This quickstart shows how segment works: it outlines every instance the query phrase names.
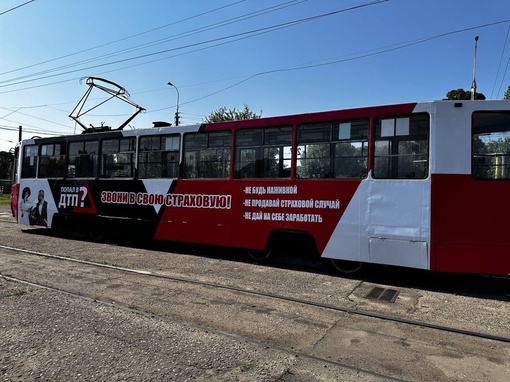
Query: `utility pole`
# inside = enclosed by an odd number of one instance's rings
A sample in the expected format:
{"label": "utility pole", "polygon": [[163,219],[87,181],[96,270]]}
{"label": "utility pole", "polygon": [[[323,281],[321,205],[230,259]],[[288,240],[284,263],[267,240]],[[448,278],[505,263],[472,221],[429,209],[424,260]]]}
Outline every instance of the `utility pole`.
{"label": "utility pole", "polygon": [[173,83],[169,82],[166,84],[168,85],[175,88],[177,93],[177,100],[175,116],[175,125],[178,126],[179,126],[179,91],[178,89]]}
{"label": "utility pole", "polygon": [[471,100],[475,100],[476,86],[475,73],[476,75],[476,60],[477,44],[479,37],[480,36],[475,36],[474,55],[473,74],[471,90]]}

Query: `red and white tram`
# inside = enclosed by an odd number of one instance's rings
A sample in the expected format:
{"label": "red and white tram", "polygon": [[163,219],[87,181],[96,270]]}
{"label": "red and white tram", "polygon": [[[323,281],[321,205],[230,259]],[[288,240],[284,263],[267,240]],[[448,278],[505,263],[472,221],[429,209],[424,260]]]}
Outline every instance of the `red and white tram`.
{"label": "red and white tram", "polygon": [[18,145],[12,207],[19,223],[45,225],[58,232],[65,226],[97,236],[117,225],[143,230],[157,240],[181,241],[244,248],[263,258],[284,233],[292,232],[313,240],[321,257],[332,259],[340,268],[361,263],[376,263],[438,271],[506,275],[510,273],[510,101],[433,101],[341,110],[192,126],[162,127],[126,131],[114,130],[51,138],[24,140]]}

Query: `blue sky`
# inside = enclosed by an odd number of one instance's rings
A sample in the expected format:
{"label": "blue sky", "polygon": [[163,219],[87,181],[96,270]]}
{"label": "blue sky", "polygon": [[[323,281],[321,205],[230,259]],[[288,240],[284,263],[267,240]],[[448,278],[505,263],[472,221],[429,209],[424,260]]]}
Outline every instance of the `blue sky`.
{"label": "blue sky", "polygon": [[[88,87],[80,78],[95,76],[112,81],[127,89],[133,102],[148,110],[135,118],[126,129],[152,127],[152,121],[173,121],[177,99],[176,89],[166,85],[170,80],[179,90],[179,108],[182,124],[200,123],[204,117],[220,107],[243,108],[244,104],[264,117],[374,105],[442,99],[449,90],[460,88],[470,90],[473,72],[475,36],[479,36],[476,72],[477,90],[490,99],[501,99],[510,82],[510,35],[510,1],[506,0],[293,0],[192,0],[182,1],[146,0],[0,0],[0,151],[9,150],[18,139],[17,126],[23,125],[24,137],[81,133],[81,127],[68,117]],[[110,101],[80,119],[86,125],[103,123],[116,127],[135,111],[133,107],[119,101]],[[105,93],[94,89],[86,106],[90,108],[105,98]]]}

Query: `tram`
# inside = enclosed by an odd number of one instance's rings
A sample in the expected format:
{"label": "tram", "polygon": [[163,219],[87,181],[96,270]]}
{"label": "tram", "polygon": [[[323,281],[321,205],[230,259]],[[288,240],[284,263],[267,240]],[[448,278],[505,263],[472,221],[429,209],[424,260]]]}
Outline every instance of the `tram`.
{"label": "tram", "polygon": [[247,249],[254,258],[263,259],[289,234],[312,243],[322,258],[330,259],[340,271],[354,271],[363,263],[383,264],[434,271],[502,275],[510,274],[510,109],[510,101],[435,101],[376,106],[209,124],[174,126],[157,123],[147,129],[86,131],[77,135],[22,140],[16,148],[15,172],[12,201],[14,215],[20,224],[45,226],[57,233],[68,227],[97,239],[109,230],[127,229],[146,234],[156,240],[199,243]]}

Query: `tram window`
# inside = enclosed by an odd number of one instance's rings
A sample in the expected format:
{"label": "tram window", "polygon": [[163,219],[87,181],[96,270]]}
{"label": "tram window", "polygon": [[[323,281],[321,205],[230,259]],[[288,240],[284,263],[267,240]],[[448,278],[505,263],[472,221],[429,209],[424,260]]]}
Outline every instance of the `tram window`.
{"label": "tram window", "polygon": [[179,174],[179,159],[180,135],[173,135],[171,136],[145,136],[140,138],[138,161],[139,177],[143,179],[153,178],[177,178]]}
{"label": "tram window", "polygon": [[228,178],[230,174],[231,148],[231,131],[222,131],[220,132],[194,133],[189,133],[184,135],[184,172],[183,177],[188,179],[205,178],[213,179],[220,178]]}
{"label": "tram window", "polygon": [[253,148],[237,148],[236,166],[239,170],[236,171],[236,178],[256,178],[256,166],[255,166],[257,154],[257,149]]}
{"label": "tram window", "polygon": [[299,178],[362,178],[367,176],[368,139],[369,119],[356,120],[327,123],[306,124],[298,126],[298,149],[296,173]]}
{"label": "tram window", "polygon": [[37,169],[38,151],[38,145],[27,145],[29,146],[24,146],[23,151],[22,169],[21,174],[21,178],[35,178]]}
{"label": "tram window", "polygon": [[108,178],[117,177],[133,177],[134,171],[135,137],[131,138],[109,139],[101,141],[101,169],[100,176]]}
{"label": "tram window", "polygon": [[494,112],[473,112],[472,121],[472,176],[476,179],[510,179],[510,112],[506,111]]}
{"label": "tram window", "polygon": [[85,141],[81,142],[70,142],[69,147],[67,173],[67,177],[72,178],[77,177],[92,178],[97,176],[98,162],[99,155],[98,154],[99,145],[98,141]]}
{"label": "tram window", "polygon": [[255,129],[239,130],[236,134],[236,147],[235,178],[290,178],[292,145],[292,126],[286,126],[284,127],[276,127]]}
{"label": "tram window", "polygon": [[57,143],[55,144],[42,144],[40,147],[39,163],[38,178],[46,178],[63,177],[65,173],[66,147],[65,143]]}
{"label": "tram window", "polygon": [[373,171],[374,178],[395,179],[423,179],[428,176],[429,160],[429,132],[430,128],[429,115],[425,113],[408,115],[391,118],[376,118],[375,131],[374,166]]}

